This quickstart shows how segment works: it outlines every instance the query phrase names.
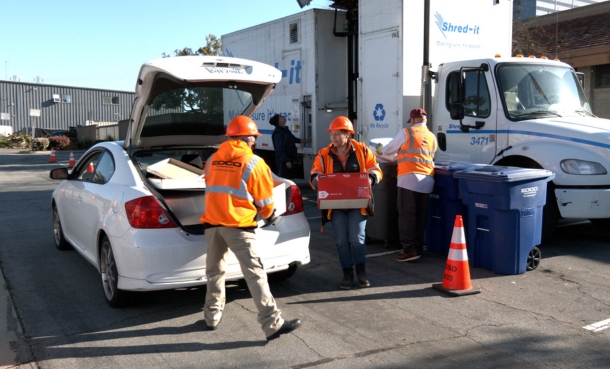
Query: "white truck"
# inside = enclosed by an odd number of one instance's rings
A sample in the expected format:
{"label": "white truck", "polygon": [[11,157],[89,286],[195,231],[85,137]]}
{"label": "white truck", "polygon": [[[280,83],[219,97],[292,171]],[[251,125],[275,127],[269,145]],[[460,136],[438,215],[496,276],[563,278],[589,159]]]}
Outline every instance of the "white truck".
{"label": "white truck", "polygon": [[[403,0],[358,0],[355,12],[352,3],[347,12],[339,12],[339,21],[314,22],[314,45],[344,41],[344,46],[333,51],[343,60],[340,66],[330,49],[321,56],[308,52],[300,52],[302,72],[310,81],[292,99],[301,102],[307,101],[308,96],[318,96],[312,102],[311,136],[299,131],[302,138],[313,137],[312,147],[301,150],[307,170],[308,158],[329,143],[326,131],[333,114],[321,120],[325,111],[352,117],[359,141],[368,142],[372,139],[393,137],[404,127],[411,109],[422,106],[429,114],[429,127],[437,135],[439,146],[435,159],[547,169],[555,173],[555,179],[550,183],[544,215],[543,235],[552,232],[558,218],[586,218],[599,225],[610,225],[610,121],[593,115],[575,72],[569,65],[541,57],[511,57],[512,39],[512,2],[507,0],[472,0],[465,2],[446,0],[407,1]],[[240,33],[255,35],[255,31],[267,35],[258,45],[265,58],[272,54],[277,60],[290,46],[274,43],[270,36],[288,30],[292,19],[307,19],[307,15],[321,11],[313,10],[246,30],[223,36],[223,47],[237,56],[259,60],[246,38],[234,39]],[[350,39],[334,37],[328,28],[339,29],[343,19],[347,29],[357,36],[352,49]],[[332,109],[330,101],[337,106],[348,106],[347,111]],[[319,94],[333,91],[322,100]],[[356,66],[350,74],[345,69]],[[318,75],[321,67],[327,73]],[[329,74],[331,66],[337,70]]]}

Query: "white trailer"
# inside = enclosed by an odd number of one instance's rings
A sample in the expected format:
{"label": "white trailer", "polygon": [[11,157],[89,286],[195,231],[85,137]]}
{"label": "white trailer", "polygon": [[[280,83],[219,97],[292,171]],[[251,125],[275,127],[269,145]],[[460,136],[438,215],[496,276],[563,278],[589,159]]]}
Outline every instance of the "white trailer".
{"label": "white trailer", "polygon": [[[274,66],[282,71],[282,78],[272,95],[267,98],[262,106],[252,117],[263,135],[257,142],[257,153],[265,159],[270,165],[274,167],[272,135],[274,127],[269,124],[269,118],[278,113],[286,117],[288,126],[296,137],[303,139],[312,138],[312,142],[300,146],[297,151],[303,155],[305,178],[308,178],[313,159],[320,149],[330,144],[330,138],[326,131],[334,117],[348,115],[347,62],[346,38],[333,36],[335,12],[329,10],[313,9],[307,11],[221,36],[224,55],[244,58],[261,62]],[[345,12],[339,12],[337,22],[342,28],[345,21]]]}

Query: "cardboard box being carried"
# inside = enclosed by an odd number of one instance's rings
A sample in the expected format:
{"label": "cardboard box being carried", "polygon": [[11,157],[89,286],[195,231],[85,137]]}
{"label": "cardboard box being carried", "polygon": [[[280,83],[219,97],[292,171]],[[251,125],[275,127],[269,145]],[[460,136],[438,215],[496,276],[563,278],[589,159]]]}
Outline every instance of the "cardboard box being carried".
{"label": "cardboard box being carried", "polygon": [[147,172],[160,178],[149,178],[148,180],[156,189],[201,189],[205,188],[205,180],[203,170],[196,167],[171,158],[160,161],[147,167]]}
{"label": "cardboard box being carried", "polygon": [[334,174],[324,174],[318,175],[318,209],[356,209],[368,207],[370,199],[370,190],[369,177],[367,173],[338,173]]}

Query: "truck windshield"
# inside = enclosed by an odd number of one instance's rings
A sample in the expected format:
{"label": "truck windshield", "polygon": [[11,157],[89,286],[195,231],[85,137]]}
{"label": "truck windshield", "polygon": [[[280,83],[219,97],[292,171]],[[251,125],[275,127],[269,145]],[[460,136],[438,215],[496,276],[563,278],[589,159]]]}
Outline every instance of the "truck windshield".
{"label": "truck windshield", "polygon": [[497,69],[497,73],[501,91],[501,95],[510,118],[516,120],[543,118],[551,116],[558,116],[593,115],[590,106],[574,72],[569,67],[534,64],[500,64]]}

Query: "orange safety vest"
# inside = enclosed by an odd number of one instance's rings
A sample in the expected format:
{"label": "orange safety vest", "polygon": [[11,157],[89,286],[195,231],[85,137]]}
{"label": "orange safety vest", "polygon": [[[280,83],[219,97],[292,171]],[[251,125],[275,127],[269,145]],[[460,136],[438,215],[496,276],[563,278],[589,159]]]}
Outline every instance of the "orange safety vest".
{"label": "orange safety vest", "polygon": [[406,139],[405,143],[398,152],[398,177],[407,174],[416,173],[430,176],[434,176],[434,155],[437,149],[437,143],[435,135],[424,126],[419,126],[415,127],[409,127],[405,128]]}
{"label": "orange safety vest", "polygon": [[256,227],[257,223],[255,220],[257,212],[265,219],[272,215],[274,205],[273,194],[273,180],[269,167],[261,158],[253,154],[247,143],[240,140],[230,140],[221,144],[218,151],[209,158],[205,166],[206,188],[204,212],[200,219],[201,223],[231,227]]}
{"label": "orange safety vest", "polygon": [[[359,167],[359,172],[371,174],[376,177],[378,182],[382,179],[383,175],[379,165],[376,160],[375,155],[363,144],[351,139],[350,141],[355,152]],[[330,155],[332,144],[327,147],[319,151],[318,155],[314,161],[313,167],[311,171],[312,175],[317,174],[334,173],[334,160]],[[373,215],[373,209],[369,204],[369,208],[361,209],[362,215]],[[328,209],[327,218],[330,220],[331,210]]]}

